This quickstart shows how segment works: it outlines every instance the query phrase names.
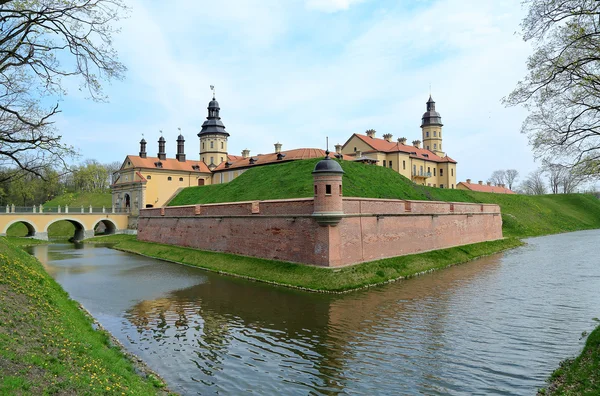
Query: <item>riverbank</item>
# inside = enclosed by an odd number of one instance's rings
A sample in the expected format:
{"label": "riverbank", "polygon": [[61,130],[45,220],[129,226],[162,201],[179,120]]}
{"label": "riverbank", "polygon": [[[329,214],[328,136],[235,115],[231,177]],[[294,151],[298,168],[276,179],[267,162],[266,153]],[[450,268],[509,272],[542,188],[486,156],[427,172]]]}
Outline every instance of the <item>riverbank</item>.
{"label": "riverbank", "polygon": [[166,393],[162,381],[150,374],[143,378],[137,374],[134,365],[111,340],[107,332],[92,329],[92,320],[47,273],[38,261],[2,236],[0,240],[0,394],[54,394],[123,394],[142,395]]}
{"label": "riverbank", "polygon": [[600,394],[600,326],[588,335],[585,347],[580,355],[574,359],[568,359],[561,363],[560,367],[554,371],[549,379],[549,387],[539,390],[538,395],[596,395]]}
{"label": "riverbank", "polygon": [[521,241],[515,238],[507,238],[502,240],[480,243],[410,255],[379,260],[347,267],[333,269],[222,253],[211,252],[176,246],[138,241],[134,235],[113,235],[104,237],[97,237],[84,241],[88,243],[115,243],[114,248],[125,251],[163,260],[184,264],[215,272],[283,286],[318,292],[328,292],[339,293],[382,284],[401,279],[405,279],[421,273],[444,268],[522,245]]}

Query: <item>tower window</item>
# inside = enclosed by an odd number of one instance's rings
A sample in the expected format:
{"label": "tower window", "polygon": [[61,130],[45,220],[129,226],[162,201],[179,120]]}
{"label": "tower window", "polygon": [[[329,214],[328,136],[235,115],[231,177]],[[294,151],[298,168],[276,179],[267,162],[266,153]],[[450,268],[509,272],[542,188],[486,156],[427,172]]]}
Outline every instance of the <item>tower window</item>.
{"label": "tower window", "polygon": [[434,150],[437,149],[437,144],[434,143]]}
{"label": "tower window", "polygon": [[427,146],[427,150],[430,150],[430,146]]}
{"label": "tower window", "polygon": [[219,162],[223,162],[223,157],[221,157],[221,161]]}
{"label": "tower window", "polygon": [[442,133],[440,130],[439,135],[440,139],[442,137]]}
{"label": "tower window", "polygon": [[169,176],[167,180],[170,181],[172,181],[172,177]]}
{"label": "tower window", "polygon": [[429,133],[427,130],[426,135],[426,137],[429,137]]}
{"label": "tower window", "polygon": [[332,191],[331,185],[326,185],[326,195],[331,195]]}
{"label": "tower window", "polygon": [[318,189],[317,185],[314,185],[314,191],[315,197],[317,195]]}
{"label": "tower window", "polygon": [[454,176],[454,169],[451,169],[451,176]]}
{"label": "tower window", "polygon": [[440,176],[443,176],[443,170],[441,167],[439,171]]}
{"label": "tower window", "polygon": [[214,142],[211,141],[210,143],[210,147],[211,149],[214,148]]}
{"label": "tower window", "polygon": [[203,141],[202,146],[203,151],[205,148],[205,144]]}
{"label": "tower window", "polygon": [[214,164],[214,157],[211,157],[210,160],[210,164]]}
{"label": "tower window", "polygon": [[342,185],[339,185],[339,195],[342,196]]}
{"label": "tower window", "polygon": [[434,131],[433,134],[434,137],[437,137],[437,131]]}
{"label": "tower window", "polygon": [[407,161],[403,160],[403,170],[406,170],[406,162]]}
{"label": "tower window", "polygon": [[221,143],[221,149],[225,148],[224,147],[224,143],[222,141]]}
{"label": "tower window", "polygon": [[436,176],[436,168],[434,168],[433,171],[433,176]]}

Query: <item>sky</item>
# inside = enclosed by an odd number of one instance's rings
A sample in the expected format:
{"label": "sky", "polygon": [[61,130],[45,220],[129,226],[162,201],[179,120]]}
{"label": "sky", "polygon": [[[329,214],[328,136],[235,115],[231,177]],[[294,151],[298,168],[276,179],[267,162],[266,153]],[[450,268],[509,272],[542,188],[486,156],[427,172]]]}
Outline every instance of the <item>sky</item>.
{"label": "sky", "polygon": [[487,180],[494,170],[516,168],[523,176],[538,167],[526,138],[519,130],[527,112],[522,108],[507,108],[500,102],[526,74],[526,61],[533,49],[519,35],[519,25],[525,13],[518,0],[236,0],[204,1],[182,0],[163,1],[131,0],[129,17],[119,22],[121,30],[113,43],[128,70],[125,79],[106,84],[107,104],[91,101],[73,85],[60,103],[62,112],[55,122],[64,140],[80,151],[79,161],[94,158],[104,163],[124,160],[127,154],[137,155],[142,135],[148,142],[147,153],[155,157],[162,129],[169,158],[175,156],[179,127],[186,140],[185,151],[188,159],[199,159],[198,133],[207,114],[206,106],[212,97],[209,85],[214,85],[229,139],[229,153],[239,155],[243,149],[250,149],[252,155],[273,152],[275,142],[283,143],[283,150],[304,147],[325,148],[327,136],[331,146],[344,142],[353,134],[375,128],[378,138],[387,133],[413,141],[421,138],[420,123],[430,92],[443,119],[445,153],[458,161],[457,180]]}

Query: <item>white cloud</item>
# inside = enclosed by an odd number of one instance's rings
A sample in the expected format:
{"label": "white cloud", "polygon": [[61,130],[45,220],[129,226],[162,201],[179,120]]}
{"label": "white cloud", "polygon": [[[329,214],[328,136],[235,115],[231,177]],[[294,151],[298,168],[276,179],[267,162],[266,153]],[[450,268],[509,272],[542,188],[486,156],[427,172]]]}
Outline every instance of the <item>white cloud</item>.
{"label": "white cloud", "polygon": [[364,1],[362,0],[306,0],[305,4],[308,9],[316,10],[326,12],[335,12],[349,9],[351,5]]}

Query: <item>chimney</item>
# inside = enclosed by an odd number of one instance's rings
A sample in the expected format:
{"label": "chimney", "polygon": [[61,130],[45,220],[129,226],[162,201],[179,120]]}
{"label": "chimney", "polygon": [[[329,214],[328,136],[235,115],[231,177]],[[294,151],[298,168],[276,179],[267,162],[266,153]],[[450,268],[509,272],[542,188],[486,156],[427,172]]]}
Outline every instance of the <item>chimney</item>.
{"label": "chimney", "polygon": [[407,138],[403,137],[399,138],[398,137],[398,142],[401,144],[405,145],[407,141]]}
{"label": "chimney", "polygon": [[184,151],[184,143],[185,141],[183,135],[180,134],[177,139],[177,150],[176,159],[180,162],[184,162],[186,161],[186,157]]}
{"label": "chimney", "polygon": [[469,184],[471,184],[471,179],[466,179],[466,183]]}
{"label": "chimney", "polygon": [[161,136],[158,141],[159,145],[158,158],[161,160],[166,160],[165,144],[165,140],[163,136]]}
{"label": "chimney", "polygon": [[140,158],[145,158],[147,157],[146,148],[146,143],[145,139],[142,138],[141,142],[140,140],[140,150],[139,154]]}
{"label": "chimney", "polygon": [[371,138],[374,138],[376,133],[377,132],[373,129],[370,129],[366,131],[366,135]]}
{"label": "chimney", "polygon": [[244,158],[248,158],[250,155],[250,150],[246,149],[242,150],[242,157]]}
{"label": "chimney", "polygon": [[414,147],[416,148],[420,148],[421,141],[419,140],[415,140],[412,142]]}
{"label": "chimney", "polygon": [[275,153],[279,154],[281,151],[282,144],[278,142],[274,144],[275,149]]}
{"label": "chimney", "polygon": [[493,184],[491,182],[487,182],[487,186],[491,186]]}
{"label": "chimney", "polygon": [[383,135],[384,140],[388,141],[386,142],[391,142],[392,140],[392,136],[394,136],[390,133],[388,133]]}
{"label": "chimney", "polygon": [[479,186],[480,185],[483,185],[483,181],[479,180],[481,181],[478,181]]}
{"label": "chimney", "polygon": [[337,154],[341,154],[342,148],[343,146],[341,144],[337,144],[336,143],[335,148]]}

